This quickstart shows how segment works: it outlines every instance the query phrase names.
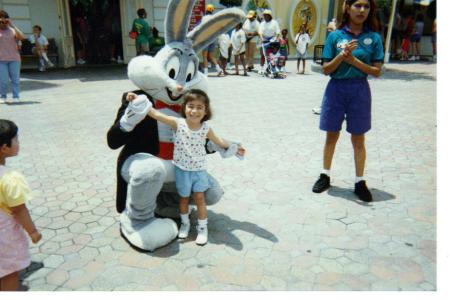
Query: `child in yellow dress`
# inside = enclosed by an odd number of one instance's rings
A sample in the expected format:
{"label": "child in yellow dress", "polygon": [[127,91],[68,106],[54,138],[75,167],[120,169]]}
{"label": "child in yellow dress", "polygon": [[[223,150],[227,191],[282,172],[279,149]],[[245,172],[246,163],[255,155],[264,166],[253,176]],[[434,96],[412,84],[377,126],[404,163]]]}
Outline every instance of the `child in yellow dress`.
{"label": "child in yellow dress", "polygon": [[25,232],[27,232],[33,243],[38,243],[42,236],[36,228],[31,218],[25,203],[30,197],[30,190],[23,176],[19,173],[5,167],[6,158],[15,156],[19,153],[18,128],[12,121],[0,119],[0,254],[0,291],[14,291],[18,290],[19,284],[19,271],[30,265],[29,244]]}

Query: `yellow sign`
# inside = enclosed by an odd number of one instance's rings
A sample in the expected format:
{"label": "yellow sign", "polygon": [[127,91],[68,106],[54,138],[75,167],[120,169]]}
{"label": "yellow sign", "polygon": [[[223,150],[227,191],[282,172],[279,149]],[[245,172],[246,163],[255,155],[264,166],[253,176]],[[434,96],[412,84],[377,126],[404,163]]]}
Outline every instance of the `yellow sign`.
{"label": "yellow sign", "polygon": [[294,11],[292,21],[292,27],[294,37],[298,33],[302,25],[306,25],[307,31],[311,38],[315,35],[317,29],[318,19],[317,9],[315,5],[312,0],[301,0],[297,5]]}

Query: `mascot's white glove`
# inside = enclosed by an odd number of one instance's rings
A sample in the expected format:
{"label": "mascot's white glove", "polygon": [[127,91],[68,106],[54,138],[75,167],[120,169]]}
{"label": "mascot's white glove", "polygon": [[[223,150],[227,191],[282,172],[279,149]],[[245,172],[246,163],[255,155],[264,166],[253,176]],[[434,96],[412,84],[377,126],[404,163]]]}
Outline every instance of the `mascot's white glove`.
{"label": "mascot's white glove", "polygon": [[133,130],[135,126],[143,120],[153,105],[148,99],[146,95],[138,95],[136,99],[129,103],[123,115],[120,120],[120,126],[124,131],[129,132]]}
{"label": "mascot's white glove", "polygon": [[236,142],[229,142],[230,146],[226,149],[222,148],[216,144],[211,141],[210,140],[207,144],[207,150],[211,152],[216,151],[214,152],[219,152],[222,158],[229,158],[233,156],[235,156],[243,161],[244,157],[238,154],[238,147],[242,145],[241,144]]}

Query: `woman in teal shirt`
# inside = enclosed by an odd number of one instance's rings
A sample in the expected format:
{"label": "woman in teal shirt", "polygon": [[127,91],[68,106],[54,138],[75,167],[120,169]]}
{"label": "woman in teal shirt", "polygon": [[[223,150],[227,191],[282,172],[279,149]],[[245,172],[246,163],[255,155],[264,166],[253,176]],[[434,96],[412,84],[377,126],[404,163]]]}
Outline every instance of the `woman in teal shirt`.
{"label": "woman in teal shirt", "polygon": [[338,140],[343,121],[346,120],[347,130],[351,135],[351,139],[354,151],[354,156],[356,176],[354,192],[360,200],[368,202],[372,201],[372,196],[363,177],[366,157],[365,142],[365,133],[371,129],[371,93],[367,78],[368,74],[379,78],[384,57],[384,53],[381,38],[377,32],[378,26],[375,16],[376,9],[374,0],[345,0],[343,18],[339,29],[329,34],[324,48],[323,57],[324,62],[323,69],[325,74],[331,76],[323,98],[320,122],[320,129],[327,132],[326,140],[323,157],[323,170],[313,187],[313,192],[321,193],[330,187],[330,168],[336,144]]}

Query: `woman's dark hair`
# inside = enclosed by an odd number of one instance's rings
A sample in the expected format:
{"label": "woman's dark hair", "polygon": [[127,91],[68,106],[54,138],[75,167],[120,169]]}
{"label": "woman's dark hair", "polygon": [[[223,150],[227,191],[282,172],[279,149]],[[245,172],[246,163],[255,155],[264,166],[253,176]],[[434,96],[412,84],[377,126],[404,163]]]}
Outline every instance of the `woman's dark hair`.
{"label": "woman's dark hair", "polygon": [[[364,23],[364,26],[368,26],[368,28],[372,31],[376,31],[376,33],[379,29],[379,23],[376,17],[376,7],[375,0],[368,0],[370,7],[369,15]],[[347,6],[349,7],[353,5],[354,3],[358,1],[359,0],[345,0],[343,5],[344,8],[343,13],[342,20],[338,28],[340,29],[342,28],[349,23],[350,19],[350,15],[347,12]]]}
{"label": "woman's dark hair", "polygon": [[42,31],[42,30],[41,26],[37,25],[36,25],[32,27],[35,28],[36,28],[40,31]]}
{"label": "woman's dark hair", "polygon": [[2,10],[0,12],[0,18],[2,18],[9,19],[9,15],[6,11]]}
{"label": "woman's dark hair", "polygon": [[185,110],[188,103],[195,100],[199,100],[203,102],[205,106],[205,115],[201,121],[202,122],[209,120],[212,118],[212,112],[210,106],[210,100],[208,96],[204,91],[197,89],[193,89],[188,92],[184,95],[184,100],[181,107],[181,117],[186,118]]}
{"label": "woman's dark hair", "polygon": [[140,18],[144,18],[146,14],[146,10],[143,8],[141,8],[137,10],[137,14]]}
{"label": "woman's dark hair", "polygon": [[17,136],[18,130],[18,128],[16,124],[10,120],[0,119],[0,147],[1,147],[5,144],[9,147],[11,147],[11,143],[13,138]]}

